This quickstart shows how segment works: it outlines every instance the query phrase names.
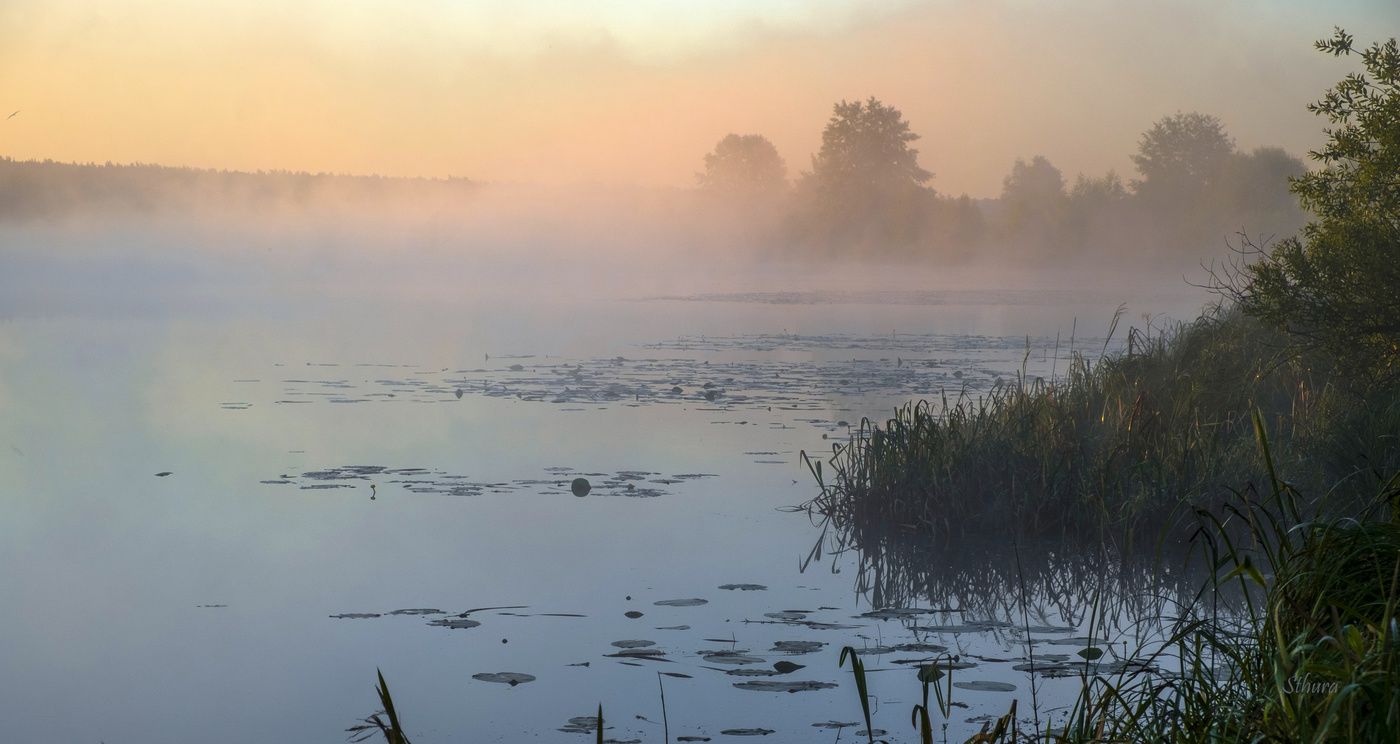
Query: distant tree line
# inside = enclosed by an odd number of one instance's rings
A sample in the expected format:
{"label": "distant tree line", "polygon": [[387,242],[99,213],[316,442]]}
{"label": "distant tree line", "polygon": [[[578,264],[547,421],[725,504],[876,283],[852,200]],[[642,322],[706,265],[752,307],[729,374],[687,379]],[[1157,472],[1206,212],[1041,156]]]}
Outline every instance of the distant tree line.
{"label": "distant tree line", "polygon": [[438,204],[449,205],[478,186],[466,178],[431,179],[278,171],[243,172],[140,164],[61,163],[50,160],[19,161],[0,156],[0,220],[12,221],[63,217],[78,214],[140,214],[179,213],[193,209],[294,210],[372,201],[381,205],[420,206]]}
{"label": "distant tree line", "polygon": [[1072,184],[1043,156],[1017,160],[1004,180],[1000,199],[978,201],[941,195],[929,184],[935,175],[918,164],[919,151],[910,145],[919,139],[897,109],[873,99],[837,103],[809,168],[790,183],[776,148],[762,135],[727,135],[704,160],[706,171],[697,175],[702,191],[718,201],[776,212],[781,223],[780,239],[792,251],[803,255],[924,258],[948,261],[965,259],[987,250],[1036,261],[1096,254],[1129,256],[1199,256],[1203,249],[1224,249],[1227,240],[1242,232],[1254,237],[1293,234],[1305,223],[1305,215],[1289,192],[1289,180],[1307,172],[1301,160],[1275,147],[1262,147],[1248,153],[1239,151],[1218,118],[1198,113],[1167,115],[1143,134],[1132,160],[1139,177],[1125,183],[1114,171],[1096,178],[1079,175]]}

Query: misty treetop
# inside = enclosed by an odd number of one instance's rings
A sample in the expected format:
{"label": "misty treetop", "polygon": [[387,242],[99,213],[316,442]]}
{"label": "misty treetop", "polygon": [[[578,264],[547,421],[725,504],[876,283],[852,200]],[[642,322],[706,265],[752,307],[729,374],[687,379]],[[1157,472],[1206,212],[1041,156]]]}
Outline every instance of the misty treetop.
{"label": "misty treetop", "polygon": [[1011,173],[1004,178],[1001,199],[1005,224],[1010,232],[1022,236],[1034,236],[1036,240],[1049,241],[1066,219],[1070,201],[1061,171],[1042,156],[1036,156],[1028,163],[1021,159],[1016,160]]}
{"label": "misty treetop", "polygon": [[[947,263],[980,256],[1035,262],[1085,256],[1199,262],[1228,251],[1227,239],[1239,234],[1289,234],[1303,226],[1304,214],[1289,192],[1288,180],[1306,172],[1301,160],[1274,146],[1240,153],[1220,118],[1195,112],[1166,115],[1143,133],[1131,158],[1140,177],[1127,183],[1113,170],[1097,178],[1079,174],[1070,186],[1062,171],[1041,155],[1015,160],[998,200],[947,199],[927,185],[934,175],[919,163],[918,136],[897,108],[873,98],[835,103],[810,170],[801,173],[787,198],[764,200],[791,251],[808,256],[917,259]],[[783,192],[783,162],[772,143],[760,135],[729,134],[704,159],[706,171],[697,178],[705,192],[744,196],[738,201],[754,212],[754,194]]]}
{"label": "misty treetop", "polygon": [[1129,157],[1143,178],[1132,183],[1135,193],[1147,199],[1165,199],[1188,198],[1216,184],[1235,150],[1235,141],[1225,131],[1222,121],[1216,117],[1194,112],[1167,116],[1155,123],[1141,138],[1138,152]]}
{"label": "misty treetop", "polygon": [[1289,180],[1306,172],[1301,160],[1276,147],[1260,147],[1249,153],[1240,152],[1219,118],[1194,112],[1164,116],[1142,135],[1137,152],[1130,155],[1140,177],[1125,184],[1113,170],[1096,179],[1080,174],[1068,190],[1060,170],[1042,156],[1017,160],[1004,182],[993,240],[1026,257],[1061,258],[1082,254],[1115,255],[1132,258],[1176,256],[1200,261],[1225,249],[1228,239],[1238,234],[1289,234],[1303,226],[1304,214],[1289,192]]}
{"label": "misty treetop", "polygon": [[919,151],[909,145],[919,139],[899,110],[872,97],[864,101],[836,103],[822,136],[822,146],[812,159],[812,169],[801,174],[797,184],[793,209],[786,222],[787,239],[796,247],[834,257],[881,256],[946,260],[965,258],[984,233],[983,217],[976,204],[966,197],[947,200],[925,185],[934,175],[918,164]]}
{"label": "misty treetop", "polygon": [[766,137],[757,134],[741,135],[730,133],[717,143],[714,152],[704,155],[705,172],[697,174],[698,185],[709,191],[729,194],[750,195],[756,193],[780,193],[788,187],[785,161],[780,156],[776,148]]}
{"label": "misty treetop", "polygon": [[812,171],[803,173],[803,180],[812,182],[816,188],[837,191],[892,191],[924,184],[934,177],[932,173],[920,167],[917,162],[918,150],[910,147],[910,143],[920,138],[902,118],[901,112],[891,106],[885,106],[872,96],[867,101],[841,102],[834,105],[834,113],[823,132],[821,149],[812,159]]}

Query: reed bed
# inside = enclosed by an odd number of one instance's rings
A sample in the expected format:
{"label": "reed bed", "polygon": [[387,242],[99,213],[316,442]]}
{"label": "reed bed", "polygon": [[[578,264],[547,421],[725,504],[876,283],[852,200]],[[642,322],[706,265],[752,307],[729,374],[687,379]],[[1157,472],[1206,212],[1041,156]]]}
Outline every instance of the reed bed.
{"label": "reed bed", "polygon": [[847,524],[897,527],[942,536],[989,532],[1025,536],[1080,536],[1090,533],[1130,546],[1165,534],[1181,539],[1193,528],[1192,510],[1220,508],[1229,485],[1262,482],[1266,468],[1254,440],[1251,412],[1259,410],[1273,439],[1286,480],[1311,493],[1340,482],[1333,504],[1354,503],[1379,473],[1400,468],[1395,436],[1400,430],[1400,396],[1394,391],[1359,391],[1328,373],[1325,361],[1301,355],[1284,337],[1232,308],[1215,308],[1195,321],[1157,333],[1129,330],[1126,351],[1091,361],[1076,353],[1064,375],[1047,380],[1020,375],[986,393],[908,404],[881,426],[864,419],[848,444],[835,444],[825,472],[820,461],[808,460],[822,490],[807,508]]}

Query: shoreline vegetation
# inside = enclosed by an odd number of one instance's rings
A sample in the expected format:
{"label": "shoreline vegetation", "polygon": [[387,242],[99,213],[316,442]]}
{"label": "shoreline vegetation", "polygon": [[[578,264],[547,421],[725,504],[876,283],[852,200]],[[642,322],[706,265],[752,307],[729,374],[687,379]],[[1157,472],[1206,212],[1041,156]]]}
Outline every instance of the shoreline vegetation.
{"label": "shoreline vegetation", "polygon": [[[1314,218],[1301,232],[1217,278],[1223,301],[1196,320],[1161,332],[1130,330],[1126,352],[1090,362],[1077,353],[1065,375],[1048,380],[1019,378],[980,397],[908,404],[882,425],[863,424],[825,463],[807,459],[822,492],[807,508],[838,526],[850,545],[890,529],[924,535],[937,544],[972,535],[1019,541],[1042,535],[1099,542],[1124,554],[1144,551],[1160,556],[1167,545],[1185,542],[1208,575],[1196,595],[1171,611],[1165,642],[1141,649],[1113,676],[1083,674],[1080,696],[1058,725],[1011,712],[968,742],[1400,742],[1400,365],[1400,191],[1400,49],[1394,39],[1360,51],[1341,29],[1316,45],[1324,54],[1361,56],[1367,73],[1350,75],[1309,109],[1330,119],[1329,146],[1312,154],[1325,168],[1292,180],[1292,191]],[[925,701],[920,731],[925,744],[934,738]],[[1219,610],[1230,587],[1240,590],[1229,612]],[[942,675],[936,667],[919,677],[926,687]]]}

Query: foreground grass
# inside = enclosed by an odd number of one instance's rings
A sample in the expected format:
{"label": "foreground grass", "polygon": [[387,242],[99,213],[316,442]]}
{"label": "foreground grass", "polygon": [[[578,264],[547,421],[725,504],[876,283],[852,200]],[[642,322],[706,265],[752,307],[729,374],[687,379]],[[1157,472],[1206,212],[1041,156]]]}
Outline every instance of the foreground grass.
{"label": "foreground grass", "polygon": [[1266,498],[1243,492],[1219,514],[1201,512],[1197,543],[1218,577],[1202,587],[1202,600],[1232,581],[1240,583],[1246,601],[1243,615],[1229,620],[1186,607],[1158,657],[1177,661],[1174,673],[1161,673],[1145,668],[1111,678],[1088,680],[1063,730],[1042,737],[1051,742],[1400,742],[1400,624],[1396,624],[1400,589],[1400,522],[1395,507],[1400,495],[1400,478],[1382,484],[1373,503],[1352,517],[1327,518],[1325,502],[1306,510],[1302,493],[1278,479],[1270,466],[1266,434],[1260,419],[1257,428],[1269,472]]}
{"label": "foreground grass", "polygon": [[[1210,573],[1195,595],[1177,599],[1164,638],[1129,655],[1116,673],[1099,676],[1085,663],[1080,694],[1068,712],[1051,718],[1035,708],[1018,716],[1015,703],[1003,718],[966,741],[970,744],[1003,743],[1083,744],[1117,742],[1400,742],[1400,617],[1400,475],[1380,484],[1367,505],[1349,517],[1328,516],[1330,493],[1309,506],[1301,492],[1278,478],[1261,414],[1252,421],[1266,473],[1264,488],[1232,492],[1219,512],[1198,510],[1191,545]],[[931,744],[936,729],[952,715],[942,693],[940,660],[919,670],[924,704],[914,706],[912,724],[922,742]],[[1222,613],[1220,598],[1229,589],[1239,605]],[[858,664],[853,671],[864,703],[864,671]],[[938,693],[934,717],[927,701],[930,682]],[[1079,654],[1091,661],[1103,652],[1092,647]]]}

